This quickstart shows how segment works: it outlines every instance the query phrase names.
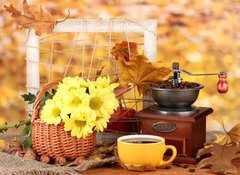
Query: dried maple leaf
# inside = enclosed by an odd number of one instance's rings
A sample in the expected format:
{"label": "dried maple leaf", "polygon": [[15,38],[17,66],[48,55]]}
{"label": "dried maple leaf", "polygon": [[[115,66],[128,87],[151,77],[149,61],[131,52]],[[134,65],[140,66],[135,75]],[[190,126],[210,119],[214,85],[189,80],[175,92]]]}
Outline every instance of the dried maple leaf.
{"label": "dried maple leaf", "polygon": [[148,171],[155,171],[156,169],[157,168],[149,164],[124,164],[124,163],[120,161],[116,162],[119,164],[117,165],[127,170],[132,171],[141,171],[139,172]]}
{"label": "dried maple leaf", "polygon": [[240,142],[240,123],[236,125],[228,132],[224,129],[226,133],[225,137],[223,137],[223,139],[218,143],[222,145],[227,144],[234,142]]}
{"label": "dried maple leaf", "polygon": [[[112,54],[115,58],[117,61],[119,58],[126,59],[124,60],[129,61],[131,59],[130,56],[133,57],[133,56],[138,54],[137,47],[137,43],[133,42],[129,42],[129,45],[127,41],[123,41],[120,43],[116,43],[116,44],[113,48],[112,50]],[[130,48],[130,55],[129,54],[129,46]]]}
{"label": "dried maple leaf", "polygon": [[206,167],[210,167],[211,170],[216,173],[226,174],[229,173],[235,173],[237,172],[237,168],[233,165],[231,161],[236,158],[239,158],[240,156],[240,145],[235,143],[230,144],[226,145],[221,145],[216,143],[212,143],[211,146],[209,146],[205,148],[199,150],[197,156],[198,158],[202,156],[211,154],[211,156],[203,159],[198,163],[197,168],[198,169],[200,169]]}
{"label": "dried maple leaf", "polygon": [[103,70],[105,66],[104,64],[101,68],[96,71],[95,75],[94,80],[98,80],[96,79],[101,75]]}
{"label": "dried maple leaf", "polygon": [[42,8],[41,7],[39,11],[34,11],[32,7],[28,5],[27,1],[25,0],[23,2],[23,13],[14,8],[12,4],[9,6],[4,5],[5,9],[10,13],[12,14],[12,16],[17,22],[20,27],[27,28],[31,28],[35,29],[36,35],[40,36],[42,33],[47,32],[52,32],[53,29],[56,23],[55,19],[54,21],[51,15],[46,13],[42,10]]}
{"label": "dried maple leaf", "polygon": [[126,84],[124,85],[120,85],[114,89],[114,94],[115,92],[116,97],[121,98],[121,96],[125,93],[129,91],[133,88],[133,86]]}
{"label": "dried maple leaf", "polygon": [[137,87],[139,94],[143,94],[147,88],[151,83],[155,83],[161,80],[170,73],[170,69],[162,66],[157,62],[148,62],[148,58],[142,55],[136,55],[128,62],[121,60],[119,61],[121,70],[122,70],[121,75],[125,83],[131,83],[137,86]]}
{"label": "dried maple leaf", "polygon": [[102,166],[107,164],[111,164],[117,161],[119,159],[115,156],[110,156],[112,157],[108,157],[101,160],[85,160],[79,165],[75,167],[73,167],[73,169],[80,172],[80,171],[84,171],[92,168],[102,167]]}

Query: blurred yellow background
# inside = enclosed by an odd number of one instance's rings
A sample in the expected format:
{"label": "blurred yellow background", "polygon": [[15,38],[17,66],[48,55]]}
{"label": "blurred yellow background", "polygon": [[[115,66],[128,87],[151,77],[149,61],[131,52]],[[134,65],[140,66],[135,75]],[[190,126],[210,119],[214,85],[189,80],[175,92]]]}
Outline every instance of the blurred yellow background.
{"label": "blurred yellow background", "polygon": [[[167,66],[171,66],[171,62],[178,61],[181,63],[181,68],[193,73],[205,73],[218,72],[223,70],[228,73],[229,91],[226,95],[218,94],[216,86],[218,80],[217,76],[209,77],[199,77],[195,78],[187,76],[183,76],[184,80],[199,82],[206,87],[201,91],[200,96],[195,104],[197,106],[208,106],[214,108],[214,113],[208,117],[207,130],[222,130],[221,121],[224,121],[224,125],[228,129],[240,121],[240,72],[239,68],[240,64],[240,1],[234,0],[127,0],[69,0],[65,1],[61,0],[28,0],[29,4],[34,5],[37,9],[42,4],[43,8],[47,10],[56,18],[64,18],[67,14],[68,8],[71,13],[70,18],[127,18],[131,19],[140,18],[158,19],[158,53],[157,58]],[[25,55],[26,33],[25,29],[19,30],[16,24],[9,14],[3,8],[4,4],[8,5],[12,3],[17,9],[22,9],[21,5],[23,1],[15,0],[0,0],[0,7],[0,92],[0,124],[6,122],[15,122],[26,117],[25,105],[20,95],[26,92],[26,80],[25,76],[26,70]]]}

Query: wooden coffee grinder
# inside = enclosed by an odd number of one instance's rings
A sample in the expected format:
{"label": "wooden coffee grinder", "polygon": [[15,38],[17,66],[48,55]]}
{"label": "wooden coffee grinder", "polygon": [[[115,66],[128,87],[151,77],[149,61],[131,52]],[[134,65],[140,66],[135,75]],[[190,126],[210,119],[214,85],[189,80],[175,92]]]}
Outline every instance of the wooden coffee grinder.
{"label": "wooden coffee grinder", "polygon": [[174,88],[162,87],[158,85],[151,85],[151,92],[153,99],[157,103],[136,113],[136,117],[140,119],[142,133],[145,134],[157,135],[166,138],[166,144],[174,145],[177,149],[178,155],[174,162],[185,163],[195,163],[196,161],[195,157],[199,148],[202,148],[206,140],[206,117],[213,112],[213,109],[208,107],[197,107],[192,105],[196,100],[199,94],[199,90],[203,88],[201,84],[190,82],[196,86],[192,88],[181,88],[180,86],[183,82],[181,77],[181,73],[187,74],[193,76],[218,75],[219,79],[218,83],[217,88],[220,93],[226,93],[228,89],[228,85],[226,79],[227,75],[225,72],[206,74],[193,74],[184,70],[179,70],[179,63],[175,62],[172,65],[173,76],[168,79],[168,82],[170,82]]}

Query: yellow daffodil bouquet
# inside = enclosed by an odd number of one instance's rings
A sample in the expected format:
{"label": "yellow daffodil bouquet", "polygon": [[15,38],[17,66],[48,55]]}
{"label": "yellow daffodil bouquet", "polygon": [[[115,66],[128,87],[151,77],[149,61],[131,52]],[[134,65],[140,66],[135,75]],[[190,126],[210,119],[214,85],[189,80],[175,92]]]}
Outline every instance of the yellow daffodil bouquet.
{"label": "yellow daffodil bouquet", "polygon": [[48,99],[40,112],[40,119],[48,124],[52,124],[57,125],[63,122],[65,131],[71,131],[71,136],[75,136],[78,138],[85,138],[91,134],[95,131],[99,132],[103,132],[106,127],[109,120],[111,116],[118,107],[118,102],[114,93],[114,89],[119,85],[116,83],[110,83],[110,77],[99,77],[94,81],[78,77],[66,77],[59,83],[55,94],[52,99]]}

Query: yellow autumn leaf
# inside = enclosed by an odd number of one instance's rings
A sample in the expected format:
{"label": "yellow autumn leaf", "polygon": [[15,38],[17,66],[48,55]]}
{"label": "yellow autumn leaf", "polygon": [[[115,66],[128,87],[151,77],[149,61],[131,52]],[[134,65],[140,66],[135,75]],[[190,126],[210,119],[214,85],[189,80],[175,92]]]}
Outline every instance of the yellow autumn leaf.
{"label": "yellow autumn leaf", "polygon": [[149,62],[147,57],[143,55],[135,55],[131,60],[127,62],[122,59],[119,63],[120,63],[120,67],[122,71],[121,74],[122,80],[123,78],[124,83],[130,83],[136,85],[138,90],[139,94],[143,94],[147,88],[151,83],[155,83],[161,80],[170,73],[170,69],[162,66],[161,67],[160,62]]}
{"label": "yellow autumn leaf", "polygon": [[226,135],[223,133],[219,134],[221,133],[217,133],[213,135],[217,138],[213,141],[216,143],[218,143],[222,142],[222,141],[225,137]]}
{"label": "yellow autumn leaf", "polygon": [[236,125],[228,132],[226,132],[226,134],[223,138],[223,139],[218,143],[222,145],[227,144],[234,142],[240,142],[240,123]]}
{"label": "yellow autumn leaf", "polygon": [[155,171],[156,169],[156,167],[150,164],[124,164],[123,162],[123,167],[128,170],[133,171],[137,171],[141,172],[146,171]]}

